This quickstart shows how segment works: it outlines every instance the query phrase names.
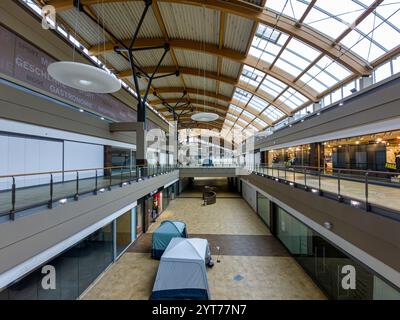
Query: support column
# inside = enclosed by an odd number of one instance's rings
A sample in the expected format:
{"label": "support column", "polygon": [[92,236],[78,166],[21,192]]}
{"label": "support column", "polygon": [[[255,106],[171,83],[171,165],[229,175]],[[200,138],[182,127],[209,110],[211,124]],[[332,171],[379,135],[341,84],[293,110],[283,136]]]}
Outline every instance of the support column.
{"label": "support column", "polygon": [[319,101],[315,102],[313,104],[313,112],[316,112],[321,109],[321,102]]}
{"label": "support column", "polygon": [[[110,146],[106,145],[105,147],[104,145],[104,167],[112,167],[112,146]],[[111,174],[111,170],[104,170],[104,176],[108,176]]]}
{"label": "support column", "polygon": [[143,167],[147,166],[147,149],[146,136],[145,123],[143,122],[138,122],[138,126],[136,130],[136,162],[137,166],[143,166]]}
{"label": "support column", "polygon": [[323,156],[324,150],[323,152],[324,147],[322,143],[312,143],[311,145],[310,143],[309,158],[309,166],[314,167],[318,167],[323,168],[324,165],[323,160]]}
{"label": "support column", "polygon": [[359,81],[360,90],[361,90],[373,84],[373,81],[372,76],[364,76],[360,78]]}

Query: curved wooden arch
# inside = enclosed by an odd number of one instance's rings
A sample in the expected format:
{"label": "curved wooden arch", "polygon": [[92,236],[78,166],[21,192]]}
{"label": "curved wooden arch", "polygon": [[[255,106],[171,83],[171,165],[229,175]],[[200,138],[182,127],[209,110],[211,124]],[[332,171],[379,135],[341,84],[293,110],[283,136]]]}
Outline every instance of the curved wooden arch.
{"label": "curved wooden arch", "polygon": [[194,94],[202,96],[205,96],[217,99],[222,101],[229,102],[231,101],[231,97],[219,94],[216,94],[215,92],[199,89],[193,88],[173,87],[159,87],[157,88],[153,88],[156,90],[154,90],[157,94],[168,93],[182,93],[185,91],[190,94]]}
{"label": "curved wooden arch", "polygon": [[[183,67],[179,67],[178,69],[174,66],[159,66],[157,74],[166,74],[173,73],[179,71],[180,74],[189,75],[212,79],[218,81],[219,81],[235,86],[238,82],[236,78],[219,75],[215,72],[212,72],[201,69],[195,68]],[[132,70],[124,70],[115,74],[120,78],[127,78],[132,76]],[[145,72],[150,73],[155,70],[156,66],[152,66],[148,67],[141,67]]]}
{"label": "curved wooden arch", "polygon": [[[275,102],[273,97],[267,94],[262,92],[255,87],[241,80],[238,81],[234,78],[227,77],[223,76],[218,76],[217,73],[209,72],[202,70],[191,68],[180,68],[179,71],[181,73],[201,77],[203,77],[226,83],[246,91],[262,99],[271,104],[280,110],[287,115],[290,115],[293,111],[292,109],[283,103],[279,104]],[[160,74],[165,73],[172,73],[176,71],[176,68],[173,66],[162,66],[158,68]],[[128,70],[118,73],[118,76],[124,78],[132,76],[132,70]],[[146,67],[142,69],[146,72],[150,72],[156,68],[154,67]],[[182,91],[167,91],[167,88],[161,88],[167,92],[184,92]],[[163,93],[157,88],[155,88],[157,92]],[[191,93],[197,93],[196,91]],[[203,93],[199,91],[200,94]]]}
{"label": "curved wooden arch", "polygon": [[[221,116],[225,116],[227,111],[226,109],[222,110],[214,107],[204,106],[206,107],[200,106],[196,106],[194,105],[190,107],[180,106],[182,107],[177,107],[173,110],[177,111],[181,111],[194,109],[192,110],[195,112],[201,112],[206,110],[207,111],[215,112]],[[169,109],[165,107],[163,108],[158,109],[156,110],[162,113],[167,113],[165,112],[171,113]]]}
{"label": "curved wooden arch", "polygon": [[163,101],[168,103],[171,104],[176,104],[177,102],[188,103],[196,104],[201,106],[203,105],[215,108],[220,110],[227,111],[229,107],[228,106],[224,106],[217,103],[214,103],[209,101],[205,101],[197,99],[184,99],[184,100],[177,98],[169,98],[167,99],[162,99],[164,100],[157,99],[149,101],[149,105],[150,104],[156,107],[159,105],[162,105]]}
{"label": "curved wooden arch", "polygon": [[[219,48],[218,45],[204,43],[190,40],[173,39],[168,41],[171,47],[185,50],[194,51],[202,53],[214,55],[234,61],[240,64],[244,64],[256,69],[273,77],[298,91],[312,101],[317,101],[318,92],[306,84],[299,80],[294,82],[295,78],[287,72],[276,67],[270,69],[270,64],[250,55],[246,55],[234,50],[225,48]],[[155,46],[160,46],[166,43],[165,39],[161,38],[136,39],[135,47],[140,48]],[[93,47],[89,50],[89,54],[94,56],[109,52],[113,52],[115,47],[114,42],[107,42]],[[123,40],[128,45],[131,40]]]}
{"label": "curved wooden arch", "polygon": [[[328,55],[355,73],[361,75],[370,73],[371,68],[361,57],[350,51],[345,50],[340,44],[336,44],[333,39],[303,24],[299,25],[297,21],[288,17],[280,16],[269,10],[262,10],[246,5],[242,2],[232,0],[228,1],[210,0],[158,0],[158,2],[165,2],[183,4],[204,7],[239,16],[260,23],[273,27],[304,42],[322,52]],[[73,8],[74,4],[74,0],[51,0],[48,4],[53,5],[58,12]],[[98,0],[80,0],[81,5],[88,6],[98,4]],[[126,0],[103,0],[102,3],[121,2],[126,2]]]}

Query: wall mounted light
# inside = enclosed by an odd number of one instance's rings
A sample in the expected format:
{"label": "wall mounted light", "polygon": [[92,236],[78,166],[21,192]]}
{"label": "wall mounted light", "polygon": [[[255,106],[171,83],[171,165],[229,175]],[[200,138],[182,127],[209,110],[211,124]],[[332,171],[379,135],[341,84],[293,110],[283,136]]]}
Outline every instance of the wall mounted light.
{"label": "wall mounted light", "polygon": [[331,222],[324,222],[323,225],[326,229],[331,230],[333,226]]}

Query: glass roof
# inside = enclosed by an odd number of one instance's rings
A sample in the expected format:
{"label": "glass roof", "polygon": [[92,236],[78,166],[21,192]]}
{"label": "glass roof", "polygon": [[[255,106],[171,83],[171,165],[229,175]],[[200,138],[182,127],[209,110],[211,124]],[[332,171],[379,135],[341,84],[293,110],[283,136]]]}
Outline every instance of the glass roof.
{"label": "glass roof", "polygon": [[[287,34],[271,26],[259,24],[251,44],[249,54],[261,61],[267,63],[269,70],[284,76],[290,81],[285,83],[277,79],[269,73],[244,65],[240,79],[242,85],[240,89],[236,89],[233,96],[243,108],[231,105],[229,110],[243,120],[236,120],[235,123],[242,125],[247,122],[247,128],[266,128],[269,124],[259,117],[264,116],[274,124],[282,120],[290,110],[299,110],[310,105],[312,101],[304,95],[303,88],[311,89],[321,96],[329,90],[353,75],[350,70],[318,49],[302,41],[294,36]],[[400,45],[400,0],[386,0],[364,17],[365,12],[375,0],[340,0],[340,5],[335,1],[317,0],[311,9],[306,12],[312,0],[271,0],[266,2],[266,8],[277,12],[277,17],[285,16],[295,20],[301,20],[306,25],[325,35],[333,44],[336,38],[343,45],[344,51],[350,50],[363,61],[364,58],[366,66],[392,49]],[[253,93],[246,91],[246,84]],[[232,126],[234,122],[224,124]]]}
{"label": "glass roof", "polygon": [[[369,62],[372,62],[400,44],[400,1],[396,0],[385,0],[369,14],[356,26],[355,22],[374,2],[374,0],[340,0],[340,6],[337,1],[317,0],[312,8],[305,17],[304,24],[315,29],[333,39],[337,38],[346,30],[350,28],[353,30],[339,42]],[[309,0],[272,0],[266,2],[266,8],[270,9],[296,20],[299,20],[305,12],[310,2]]]}

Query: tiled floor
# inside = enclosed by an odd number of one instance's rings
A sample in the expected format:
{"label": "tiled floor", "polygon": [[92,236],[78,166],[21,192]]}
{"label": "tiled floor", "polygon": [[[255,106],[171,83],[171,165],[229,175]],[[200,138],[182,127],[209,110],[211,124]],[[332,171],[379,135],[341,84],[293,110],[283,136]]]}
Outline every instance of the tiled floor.
{"label": "tiled floor", "polygon": [[[182,196],[192,193],[190,198],[181,197],[171,202],[168,208],[151,228],[149,233],[140,238],[103,276],[95,285],[86,292],[83,299],[149,299],[159,262],[150,258],[150,250],[151,233],[162,220],[169,219],[183,220],[187,223],[189,236],[207,238],[211,245],[214,261],[220,260],[208,272],[208,278],[212,299],[325,299],[324,295],[296,262],[288,254],[285,248],[270,233],[268,229],[251,209],[244,200],[232,194],[228,197],[218,198],[216,204],[204,207],[198,190],[190,190]],[[220,256],[216,251],[217,244],[220,248]]]}

